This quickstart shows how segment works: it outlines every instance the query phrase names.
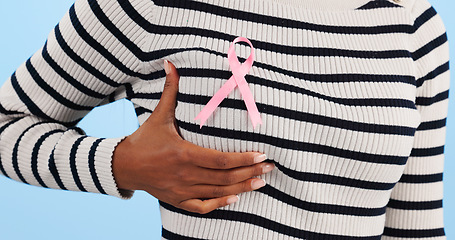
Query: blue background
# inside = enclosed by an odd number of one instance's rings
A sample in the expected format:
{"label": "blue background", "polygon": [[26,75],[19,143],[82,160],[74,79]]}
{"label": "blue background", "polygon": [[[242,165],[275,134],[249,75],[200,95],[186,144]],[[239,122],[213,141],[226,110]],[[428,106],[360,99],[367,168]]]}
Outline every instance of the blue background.
{"label": "blue background", "polygon": [[[161,228],[157,200],[145,193],[138,191],[132,199],[127,201],[97,194],[72,192],[47,189],[22,184],[0,176],[0,240],[44,239],[160,239]],[[3,1],[0,8],[0,85],[13,73],[16,68],[42,46],[48,34],[63,16],[74,0],[22,0],[18,1]],[[119,101],[108,106],[95,109],[79,124],[90,135],[100,137],[116,137],[131,134],[138,126],[137,121],[133,118],[134,112],[130,103],[126,101]],[[449,107],[444,182],[444,211],[446,230],[449,240],[455,234],[455,166],[453,160],[455,156],[455,106],[451,103]],[[449,0],[430,0],[443,19],[447,28],[451,47],[451,57],[455,56],[455,40],[451,39],[455,32],[455,1]],[[449,98],[455,97],[452,90]],[[454,74],[452,74],[452,84],[454,84]],[[451,69],[455,69],[455,65],[451,64]]]}

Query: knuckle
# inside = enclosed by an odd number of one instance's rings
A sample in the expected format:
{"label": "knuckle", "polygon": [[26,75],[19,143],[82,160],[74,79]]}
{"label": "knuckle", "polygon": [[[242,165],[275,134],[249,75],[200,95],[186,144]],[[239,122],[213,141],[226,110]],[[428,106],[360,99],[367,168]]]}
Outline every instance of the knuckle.
{"label": "knuckle", "polygon": [[173,148],[175,149],[170,150],[171,152],[172,153],[168,154],[169,158],[171,158],[174,163],[179,165],[179,167],[183,167],[184,165],[190,161],[189,152],[186,148],[179,145],[174,145]]}
{"label": "knuckle", "polygon": [[214,187],[212,191],[213,195],[217,197],[220,197],[225,195],[225,190],[221,187]]}
{"label": "knuckle", "polygon": [[171,80],[170,81],[169,77],[167,77],[165,82],[164,85],[164,89],[167,89],[173,86],[173,84]]}
{"label": "knuckle", "polygon": [[263,167],[266,165],[257,165],[259,166],[254,166],[256,167],[252,168],[252,176],[257,176],[262,175],[264,170],[263,171]]}
{"label": "knuckle", "polygon": [[186,149],[181,147],[178,147],[178,146],[173,150],[174,152],[174,156],[176,160],[180,161],[184,161],[188,158],[186,158],[187,153],[186,155]]}
{"label": "knuckle", "polygon": [[191,161],[193,157],[192,158],[192,153],[190,149],[184,144],[183,145],[181,141],[176,147],[176,158],[183,163],[187,163]]}
{"label": "knuckle", "polygon": [[228,166],[228,161],[227,157],[223,154],[219,154],[219,156],[218,154],[216,158],[215,156],[214,162],[217,168],[222,169],[226,169]]}
{"label": "knuckle", "polygon": [[171,191],[173,196],[174,194],[174,198],[177,199],[184,199],[186,195],[186,191],[185,191],[178,187],[174,187],[170,189],[170,193]]}
{"label": "knuckle", "polygon": [[176,172],[176,177],[179,182],[183,182],[186,183],[191,181],[191,175],[188,171],[184,170],[183,170]]}
{"label": "knuckle", "polygon": [[242,154],[241,157],[241,161],[240,161],[243,166],[249,166],[253,164],[254,164],[254,162],[252,158],[245,154]]}
{"label": "knuckle", "polygon": [[240,186],[241,190],[244,192],[248,192],[253,190],[251,185],[251,181],[249,180],[245,181],[243,181]]}
{"label": "knuckle", "polygon": [[223,183],[226,185],[231,185],[235,183],[236,183],[237,176],[236,175],[234,172],[227,172],[229,173],[225,173],[223,177]]}

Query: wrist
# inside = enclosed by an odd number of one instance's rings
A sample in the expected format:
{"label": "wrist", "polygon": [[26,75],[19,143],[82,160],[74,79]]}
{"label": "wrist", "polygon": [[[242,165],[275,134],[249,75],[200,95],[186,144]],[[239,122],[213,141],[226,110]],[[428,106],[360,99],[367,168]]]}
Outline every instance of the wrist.
{"label": "wrist", "polygon": [[129,169],[128,158],[132,157],[129,153],[129,144],[127,138],[125,138],[115,147],[112,158],[112,170],[115,181],[119,190],[122,195],[129,195],[128,193],[133,191],[135,189],[130,182],[130,175],[128,169]]}

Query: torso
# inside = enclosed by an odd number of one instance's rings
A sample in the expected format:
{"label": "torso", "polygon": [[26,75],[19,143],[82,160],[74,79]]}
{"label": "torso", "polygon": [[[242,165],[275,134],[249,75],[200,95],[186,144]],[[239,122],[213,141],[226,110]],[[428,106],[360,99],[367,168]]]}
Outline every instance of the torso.
{"label": "torso", "polygon": [[[381,8],[366,11],[357,8],[365,5],[368,1],[353,1],[354,6],[347,5],[346,9],[336,10],[321,5],[316,8],[296,7],[292,0],[285,4],[272,1],[212,1],[203,2],[155,1],[156,7],[150,30],[150,72],[157,68],[163,57],[175,64],[181,76],[176,116],[182,136],[187,140],[201,146],[228,152],[258,151],[267,154],[269,160],[276,164],[277,168],[263,177],[269,185],[258,191],[240,194],[240,202],[205,215],[190,214],[163,203],[161,208],[164,237],[189,236],[198,239],[278,239],[285,238],[332,239],[379,238],[384,228],[385,210],[393,186],[400,178],[412,148],[414,132],[420,121],[415,105],[415,69],[409,51],[408,31],[412,24],[407,17],[407,9],[400,7]],[[253,129],[239,90],[235,89],[222,103],[201,129],[194,119],[210,98],[232,75],[226,55],[231,42],[239,35],[251,40],[255,48],[256,56],[254,65],[246,77],[262,118],[262,124]],[[158,103],[164,80],[163,76],[156,76],[152,79],[133,82],[131,100],[139,110],[141,124]],[[246,59],[251,49],[245,45],[236,44],[237,55]],[[170,3],[176,8],[165,8]]]}

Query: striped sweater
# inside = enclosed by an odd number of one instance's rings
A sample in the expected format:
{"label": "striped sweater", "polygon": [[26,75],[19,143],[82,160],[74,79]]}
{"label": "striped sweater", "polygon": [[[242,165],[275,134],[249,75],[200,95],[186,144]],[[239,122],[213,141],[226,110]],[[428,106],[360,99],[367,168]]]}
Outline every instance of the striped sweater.
{"label": "striped sweater", "polygon": [[[92,108],[123,98],[133,102],[140,124],[145,121],[158,103],[165,79],[163,58],[173,62],[181,75],[176,118],[183,138],[200,146],[231,152],[257,151],[265,153],[277,167],[263,177],[268,185],[256,191],[241,194],[239,202],[204,215],[190,213],[160,202],[164,239],[321,239],[445,239],[442,216],[442,179],[449,80],[447,37],[441,19],[426,0],[188,0],[77,0],[66,15],[50,34],[44,46],[14,72],[0,91],[0,172],[7,177],[29,184],[50,188],[100,193],[129,199],[133,193],[117,189],[111,166],[112,153],[121,138],[109,139],[91,137],[75,126]],[[254,65],[246,77],[264,123],[254,130],[239,91],[235,89],[221,104],[202,129],[194,119],[211,97],[231,75],[226,55],[230,44],[238,35],[250,39],[257,51]],[[240,59],[248,58],[250,47],[237,43],[236,50]]]}

